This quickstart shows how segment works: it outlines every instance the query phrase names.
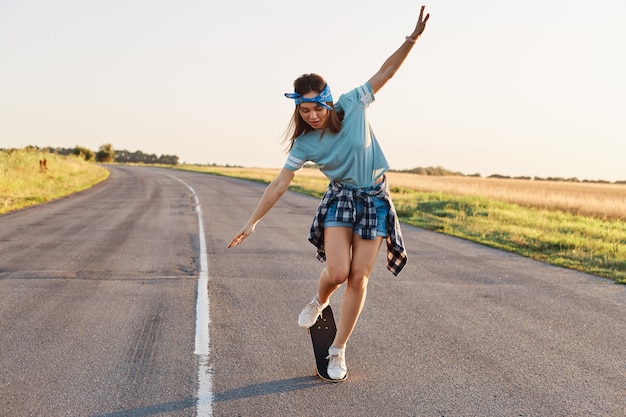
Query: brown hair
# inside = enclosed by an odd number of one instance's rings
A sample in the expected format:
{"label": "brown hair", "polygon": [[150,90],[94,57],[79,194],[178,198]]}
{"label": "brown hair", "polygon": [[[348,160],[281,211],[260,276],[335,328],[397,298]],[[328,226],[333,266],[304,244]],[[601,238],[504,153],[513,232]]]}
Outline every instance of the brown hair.
{"label": "brown hair", "polygon": [[[284,141],[288,143],[287,152],[291,150],[297,137],[305,133],[315,130],[301,118],[299,111],[299,105],[296,105],[291,119],[284,135]],[[303,95],[307,94],[311,92],[321,93],[324,89],[326,85],[325,79],[316,73],[302,75],[294,81],[294,92]],[[323,129],[321,137],[324,135],[327,129],[332,133],[340,133],[343,117],[343,113],[334,110],[329,112],[326,125]],[[326,104],[334,108],[333,102],[327,102]]]}

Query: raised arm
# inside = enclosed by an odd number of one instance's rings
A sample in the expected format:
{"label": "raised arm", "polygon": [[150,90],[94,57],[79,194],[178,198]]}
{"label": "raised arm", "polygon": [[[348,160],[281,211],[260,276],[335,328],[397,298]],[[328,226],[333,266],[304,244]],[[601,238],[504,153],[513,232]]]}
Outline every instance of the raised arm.
{"label": "raised arm", "polygon": [[427,22],[429,18],[429,14],[424,15],[425,6],[422,6],[420,11],[419,18],[414,30],[401,46],[385,61],[379,71],[370,78],[369,82],[375,95],[382,87],[393,76],[402,64],[415,43],[425,29]]}
{"label": "raised arm", "polygon": [[242,243],[254,230],[257,223],[266,215],[288,188],[295,175],[293,171],[283,168],[278,175],[267,187],[257,207],[246,224],[239,232],[228,246],[230,248]]}

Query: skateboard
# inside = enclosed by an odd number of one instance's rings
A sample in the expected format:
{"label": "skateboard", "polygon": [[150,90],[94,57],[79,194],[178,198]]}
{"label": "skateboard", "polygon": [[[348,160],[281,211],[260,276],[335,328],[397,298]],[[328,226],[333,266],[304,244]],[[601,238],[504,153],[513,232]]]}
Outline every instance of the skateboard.
{"label": "skateboard", "polygon": [[316,361],[316,373],[322,380],[332,382],[343,382],[346,378],[339,380],[330,379],[327,372],[328,360],[328,350],[334,340],[337,330],[332,309],[331,309],[330,305],[324,309],[314,325],[309,330],[313,346],[314,353]]}

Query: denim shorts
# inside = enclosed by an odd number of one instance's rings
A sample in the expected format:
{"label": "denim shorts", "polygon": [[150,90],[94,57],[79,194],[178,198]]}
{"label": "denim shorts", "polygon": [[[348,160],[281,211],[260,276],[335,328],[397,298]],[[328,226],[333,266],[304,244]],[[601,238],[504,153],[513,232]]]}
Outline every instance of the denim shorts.
{"label": "denim shorts", "polygon": [[[330,227],[349,227],[353,228],[355,234],[359,234],[361,227],[360,220],[364,213],[364,202],[361,200],[356,200],[355,203],[357,215],[357,223],[349,222],[334,221],[336,214],[338,201],[334,201],[329,207],[322,226],[325,228]],[[390,209],[388,203],[384,200],[376,196],[372,196],[377,218],[377,227],[376,236],[388,237],[387,222],[387,218]]]}

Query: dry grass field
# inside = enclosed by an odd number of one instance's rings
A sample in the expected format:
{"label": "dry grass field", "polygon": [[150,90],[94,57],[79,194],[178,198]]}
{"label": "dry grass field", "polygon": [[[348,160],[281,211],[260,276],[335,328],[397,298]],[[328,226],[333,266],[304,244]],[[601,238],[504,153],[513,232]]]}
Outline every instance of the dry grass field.
{"label": "dry grass field", "polygon": [[425,192],[439,192],[456,195],[479,196],[529,207],[552,210],[557,210],[587,216],[591,216],[603,219],[619,219],[626,220],[626,184],[616,184],[580,182],[538,181],[524,180],[449,176],[441,177],[425,176],[406,173],[391,173],[387,174],[392,187],[407,188]]}

